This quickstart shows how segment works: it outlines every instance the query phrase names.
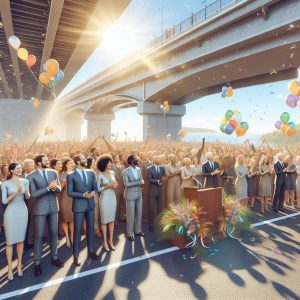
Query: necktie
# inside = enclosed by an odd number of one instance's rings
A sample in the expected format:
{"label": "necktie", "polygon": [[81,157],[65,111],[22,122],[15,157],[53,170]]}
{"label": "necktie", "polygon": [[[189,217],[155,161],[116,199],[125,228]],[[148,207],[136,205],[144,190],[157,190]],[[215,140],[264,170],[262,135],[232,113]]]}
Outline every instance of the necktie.
{"label": "necktie", "polygon": [[160,167],[156,166],[157,175],[159,176],[159,168]]}
{"label": "necktie", "polygon": [[214,163],[210,162],[210,166],[213,171],[213,164]]}
{"label": "necktie", "polygon": [[83,180],[85,186],[87,186],[87,181],[86,176],[84,170],[82,170]]}
{"label": "necktie", "polygon": [[46,172],[47,171],[43,170],[43,177],[45,181],[45,182],[48,186],[48,181],[46,175],[45,171]]}

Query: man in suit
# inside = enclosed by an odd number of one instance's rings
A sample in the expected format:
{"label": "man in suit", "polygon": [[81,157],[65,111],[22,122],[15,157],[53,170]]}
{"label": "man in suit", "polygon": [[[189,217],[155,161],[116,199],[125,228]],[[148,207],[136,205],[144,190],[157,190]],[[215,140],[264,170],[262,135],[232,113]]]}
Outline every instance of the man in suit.
{"label": "man in suit", "polygon": [[286,182],[286,178],[287,164],[283,162],[285,156],[282,152],[277,155],[278,160],[274,165],[275,176],[275,180],[274,183],[275,187],[273,201],[273,210],[278,213],[278,211],[280,211],[284,212],[284,207],[283,209],[284,201],[285,188]]}
{"label": "man in suit", "polygon": [[85,219],[87,228],[86,232],[88,251],[88,257],[94,260],[100,259],[94,250],[94,224],[95,202],[94,197],[98,190],[95,174],[92,170],[84,169],[87,165],[87,161],[83,154],[79,154],[74,157],[74,161],[76,168],[74,172],[67,175],[67,192],[69,197],[73,198],[72,210],[74,215],[74,229],[73,246],[74,266],[80,266],[81,264],[79,258],[81,235],[84,219]]}
{"label": "man in suit", "polygon": [[59,259],[57,253],[58,231],[58,211],[59,211],[56,193],[61,192],[61,188],[56,170],[49,169],[45,168],[49,158],[42,154],[37,156],[34,161],[37,167],[36,170],[27,176],[29,183],[31,197],[30,201],[34,201],[33,212],[35,228],[34,247],[34,258],[35,262],[34,273],[37,277],[41,275],[41,268],[40,264],[42,252],[42,246],[46,223],[47,221],[50,240],[51,257],[52,259],[50,263],[58,267],[63,267],[64,265]]}
{"label": "man in suit", "polygon": [[217,170],[221,170],[219,169],[219,165],[217,162],[213,162],[213,153],[211,152],[207,152],[206,155],[207,162],[202,165],[203,176],[205,177],[204,186],[205,187],[214,187],[218,186],[218,172],[215,171]]}
{"label": "man in suit", "polygon": [[142,207],[143,203],[142,196],[142,186],[144,183],[141,172],[140,168],[138,167],[139,161],[135,155],[130,155],[127,160],[129,167],[123,171],[123,177],[125,189],[124,196],[126,203],[126,210],[127,230],[127,234],[128,238],[132,243],[134,240],[134,233],[139,236],[144,237],[145,235],[142,231]]}
{"label": "man in suit", "polygon": [[165,173],[163,166],[159,165],[159,156],[154,155],[153,158],[153,164],[147,168],[147,174],[149,185],[149,192],[148,215],[149,231],[153,231],[154,220],[155,216],[161,212],[164,208],[163,193],[163,182],[166,180]]}

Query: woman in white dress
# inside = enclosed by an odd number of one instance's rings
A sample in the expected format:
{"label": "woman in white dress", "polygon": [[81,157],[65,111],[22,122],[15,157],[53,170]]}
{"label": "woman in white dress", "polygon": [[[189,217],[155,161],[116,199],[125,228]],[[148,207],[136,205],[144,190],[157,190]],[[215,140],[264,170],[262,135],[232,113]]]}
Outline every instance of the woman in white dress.
{"label": "woman in white dress", "polygon": [[[113,242],[114,225],[116,214],[116,210],[117,204],[116,197],[114,189],[116,189],[118,185],[116,181],[114,173],[111,169],[112,169],[112,157],[108,155],[103,155],[98,159],[97,163],[97,167],[99,171],[98,180],[100,195],[99,203],[101,219],[101,225],[103,236],[104,241],[103,246],[106,252],[108,252],[115,249]],[[109,229],[109,240],[107,243],[107,224]],[[109,250],[108,244],[110,248]]]}
{"label": "woman in white dress", "polygon": [[4,225],[6,241],[6,252],[8,267],[8,280],[13,281],[12,261],[13,251],[13,245],[17,243],[17,255],[18,259],[17,270],[18,277],[23,277],[22,267],[23,243],[25,238],[28,220],[28,211],[24,200],[30,198],[29,189],[29,183],[27,179],[19,178],[22,174],[22,166],[18,163],[11,163],[9,166],[9,173],[8,180],[4,181],[1,186],[2,192],[2,200],[3,204],[8,204],[4,214]]}
{"label": "woman in white dress", "polygon": [[248,188],[246,176],[247,176],[248,171],[245,165],[245,160],[244,155],[240,154],[237,158],[235,166],[235,172],[237,177],[235,181],[235,188],[237,197],[243,206],[247,206],[248,194]]}
{"label": "woman in white dress", "polygon": [[296,169],[297,175],[296,184],[296,188],[297,204],[297,208],[300,209],[300,156],[297,156],[296,159]]}

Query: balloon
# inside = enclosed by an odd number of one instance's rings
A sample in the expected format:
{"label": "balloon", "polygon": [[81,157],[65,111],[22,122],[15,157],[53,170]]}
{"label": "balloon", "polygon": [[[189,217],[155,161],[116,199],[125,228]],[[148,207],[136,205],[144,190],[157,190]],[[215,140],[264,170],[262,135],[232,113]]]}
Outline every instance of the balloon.
{"label": "balloon", "polygon": [[299,98],[300,96],[300,85],[296,90],[296,94]]}
{"label": "balloon", "polygon": [[164,106],[168,106],[169,105],[168,101],[164,101]]}
{"label": "balloon", "polygon": [[59,82],[63,80],[64,76],[64,75],[63,71],[59,70],[55,76],[56,83],[57,82]]}
{"label": "balloon", "polygon": [[225,126],[225,133],[229,135],[231,135],[232,134],[234,130],[232,126],[229,124]]}
{"label": "balloon", "polygon": [[49,83],[49,78],[45,72],[44,72],[39,75],[39,79],[41,82],[42,83],[46,85]]}
{"label": "balloon", "polygon": [[231,97],[233,94],[233,88],[230,86],[229,85],[227,92],[227,97]]}
{"label": "balloon", "polygon": [[296,133],[296,129],[293,127],[288,127],[286,130],[286,135],[290,137],[295,135]]}
{"label": "balloon", "polygon": [[163,110],[164,110],[164,106],[162,105],[160,105],[160,109]]}
{"label": "balloon", "polygon": [[227,94],[227,92],[222,92],[221,95],[221,97],[225,98]]}
{"label": "balloon", "polygon": [[46,72],[46,66],[45,62],[42,66],[43,73],[44,72]]}
{"label": "balloon", "polygon": [[298,100],[297,96],[293,94],[289,94],[286,98],[286,103],[289,107],[294,108],[297,106],[297,100]]}
{"label": "balloon", "polygon": [[280,130],[281,126],[282,126],[282,122],[280,121],[276,121],[275,124],[275,128],[276,128]]}
{"label": "balloon", "polygon": [[31,55],[28,55],[27,60],[27,64],[30,68],[31,67],[36,63],[36,57],[34,55],[30,54]]}
{"label": "balloon", "polygon": [[234,130],[237,128],[237,124],[235,120],[229,120],[228,124],[230,124]]}
{"label": "balloon", "polygon": [[233,115],[233,111],[232,110],[228,110],[227,112],[226,110],[225,116],[227,120],[231,119],[231,118]]}
{"label": "balloon", "polygon": [[298,81],[293,81],[288,85],[288,89],[292,94],[296,95],[297,93],[297,89],[300,85]]}
{"label": "balloon", "polygon": [[283,124],[287,124],[290,118],[290,116],[287,112],[283,112],[280,117],[280,121],[281,120]]}
{"label": "balloon", "polygon": [[289,127],[287,124],[282,124],[280,129],[283,134],[286,134],[286,132]]}
{"label": "balloon", "polygon": [[249,128],[249,126],[247,122],[242,122],[241,121],[240,126],[246,129],[247,131]]}
{"label": "balloon", "polygon": [[46,70],[48,77],[51,77],[56,75],[59,70],[59,63],[54,59],[48,59],[46,62]]}
{"label": "balloon", "polygon": [[297,125],[293,122],[289,122],[288,125],[289,126],[293,128]]}
{"label": "balloon", "polygon": [[233,96],[233,92],[231,91],[230,93],[228,90],[227,95],[227,97],[232,97]]}
{"label": "balloon", "polygon": [[225,133],[225,130],[226,124],[221,124],[220,127],[221,132]]}
{"label": "balloon", "polygon": [[33,104],[34,108],[39,108],[40,104],[40,102],[36,97],[35,100],[34,99]]}
{"label": "balloon", "polygon": [[239,124],[242,120],[242,116],[240,112],[236,112],[236,114],[235,112],[231,118],[233,120],[234,120]]}
{"label": "balloon", "polygon": [[221,120],[220,124],[222,125],[226,125],[228,122],[229,121],[225,118]]}
{"label": "balloon", "polygon": [[28,55],[28,51],[24,48],[19,48],[17,53],[18,57],[22,60],[27,60]]}
{"label": "balloon", "polygon": [[297,103],[297,107],[300,108],[300,99],[298,99]]}
{"label": "balloon", "polygon": [[236,131],[236,136],[239,137],[244,135],[247,131],[247,129],[243,127],[239,127]]}
{"label": "balloon", "polygon": [[15,49],[18,50],[20,46],[21,43],[19,38],[13,35],[12,37],[11,35],[8,39],[9,44]]}

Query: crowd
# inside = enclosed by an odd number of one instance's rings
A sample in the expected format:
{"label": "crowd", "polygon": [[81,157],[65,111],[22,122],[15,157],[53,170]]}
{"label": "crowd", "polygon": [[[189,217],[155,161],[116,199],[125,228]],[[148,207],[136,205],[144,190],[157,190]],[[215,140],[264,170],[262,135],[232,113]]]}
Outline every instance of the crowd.
{"label": "crowd", "polygon": [[206,144],[204,138],[202,144],[164,141],[126,142],[109,142],[103,137],[92,141],[54,142],[35,142],[30,145],[19,142],[4,143],[0,145],[0,154],[2,202],[0,206],[0,224],[5,234],[8,271],[8,279],[13,281],[13,245],[16,244],[18,262],[17,273],[18,277],[23,277],[22,262],[23,246],[27,249],[34,247],[34,275],[41,275],[41,259],[43,239],[46,231],[51,249],[51,263],[59,268],[65,265],[58,257],[57,245],[58,235],[63,234],[66,239],[66,247],[72,247],[75,267],[80,265],[79,255],[82,231],[86,233],[88,254],[91,259],[98,260],[94,243],[94,235],[103,239],[103,249],[108,252],[115,250],[114,241],[114,227],[120,222],[126,221],[126,234],[129,241],[134,242],[135,238],[144,236],[142,229],[142,220],[147,220],[150,233],[154,228],[154,218],[170,203],[180,203],[185,187],[223,187],[224,194],[235,196],[244,205],[248,205],[254,209],[255,200],[260,202],[260,212],[264,214],[269,211],[269,203],[275,212],[284,211],[284,205],[300,208],[300,146],[295,146],[282,148],[277,145],[271,147],[265,143],[256,148],[248,141],[241,145],[232,145],[218,142]]}

